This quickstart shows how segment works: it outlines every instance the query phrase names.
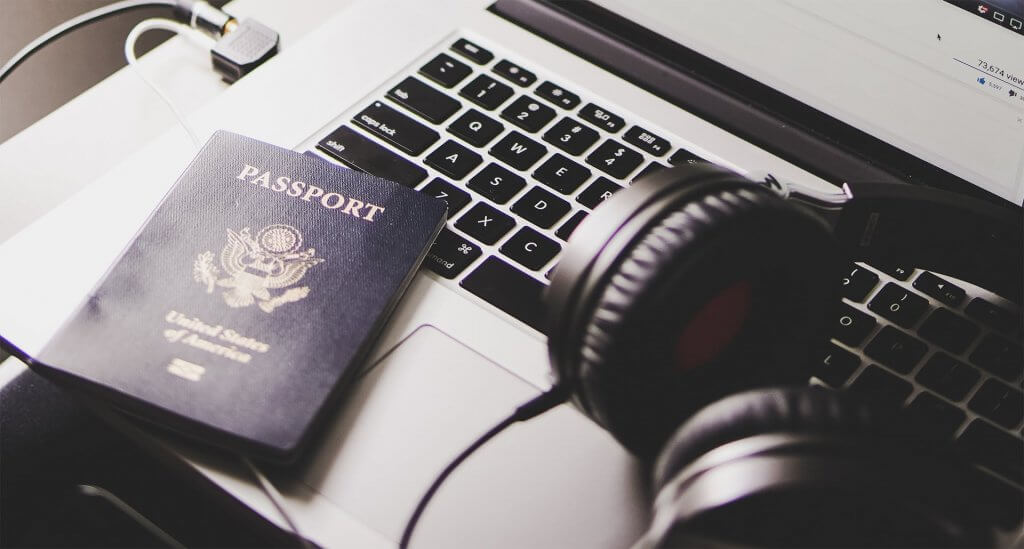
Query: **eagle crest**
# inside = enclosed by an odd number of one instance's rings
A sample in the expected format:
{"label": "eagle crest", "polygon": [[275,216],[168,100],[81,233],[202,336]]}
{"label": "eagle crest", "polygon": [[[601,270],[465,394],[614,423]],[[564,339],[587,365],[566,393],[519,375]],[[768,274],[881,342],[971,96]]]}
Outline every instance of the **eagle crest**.
{"label": "eagle crest", "polygon": [[[238,231],[227,229],[227,242],[220,254],[220,268],[214,265],[214,254],[210,250],[199,254],[193,266],[193,274],[195,281],[205,285],[207,293],[213,293],[216,288],[223,288],[222,296],[228,306],[238,308],[255,304],[268,314],[279,306],[301,300],[309,294],[310,290],[308,286],[292,287],[302,279],[310,268],[325,260],[316,256],[314,247],[299,251],[302,245],[302,235],[295,227],[282,224],[274,224],[264,228],[253,238],[248,227]],[[220,278],[221,268],[226,276]]]}

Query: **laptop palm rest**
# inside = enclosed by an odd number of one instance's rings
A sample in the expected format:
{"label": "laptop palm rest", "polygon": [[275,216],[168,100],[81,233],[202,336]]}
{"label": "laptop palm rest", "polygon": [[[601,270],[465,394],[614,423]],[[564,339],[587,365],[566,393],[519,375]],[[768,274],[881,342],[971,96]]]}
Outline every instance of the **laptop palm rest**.
{"label": "laptop palm rest", "polygon": [[[306,484],[374,530],[397,542],[413,507],[440,470],[463,448],[538,392],[535,388],[437,329],[424,325],[402,342],[363,378],[352,392],[304,476]],[[513,426],[486,445],[455,472],[434,499],[421,521],[413,544],[420,547],[567,547],[629,546],[649,521],[644,469],[605,432],[573,408],[564,405],[532,421]]]}

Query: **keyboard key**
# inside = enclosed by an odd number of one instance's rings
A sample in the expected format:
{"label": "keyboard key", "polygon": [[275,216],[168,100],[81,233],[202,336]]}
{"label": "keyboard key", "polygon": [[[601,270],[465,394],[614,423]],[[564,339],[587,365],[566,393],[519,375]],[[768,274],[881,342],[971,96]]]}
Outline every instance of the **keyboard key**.
{"label": "keyboard key", "polygon": [[424,159],[424,163],[436,169],[445,175],[456,180],[462,179],[482,162],[482,156],[450,139],[432,152]]}
{"label": "keyboard key", "polygon": [[518,200],[511,208],[512,212],[542,228],[549,228],[570,211],[571,207],[568,202],[539,187],[533,187]]}
{"label": "keyboard key", "polygon": [[885,326],[872,340],[865,349],[866,355],[877,360],[892,369],[901,373],[909,373],[927,351],[927,345],[891,326]]}
{"label": "keyboard key", "polygon": [[579,111],[579,116],[585,121],[591,122],[599,128],[612,133],[618,132],[624,125],[624,121],[622,117],[608,112],[592,103],[589,103]]}
{"label": "keyboard key", "polygon": [[860,364],[860,359],[854,354],[838,346],[833,343],[829,343],[828,348],[823,359],[819,364],[817,369],[814,374],[834,388],[841,388]]}
{"label": "keyboard key", "polygon": [[481,147],[488,143],[504,130],[504,125],[488,117],[475,109],[470,109],[448,126],[448,131],[474,146]]}
{"label": "keyboard key", "polygon": [[493,110],[513,95],[513,88],[497,81],[489,76],[481,74],[460,90],[459,94],[487,110]]}
{"label": "keyboard key", "polygon": [[427,170],[401,157],[395,153],[359,134],[346,126],[342,126],[319,143],[317,147],[334,158],[355,169],[413,188],[427,177]]}
{"label": "keyboard key", "polygon": [[552,108],[542,104],[533,98],[524,95],[518,98],[507,106],[501,113],[502,118],[529,132],[537,132],[555,117],[555,112]]}
{"label": "keyboard key", "polygon": [[586,159],[587,163],[618,179],[623,179],[636,169],[643,160],[642,155],[624,146],[613,140],[609,139],[588,155]]}
{"label": "keyboard key", "polygon": [[570,154],[578,156],[597,141],[600,134],[595,130],[570,118],[564,118],[543,133],[543,139]]}
{"label": "keyboard key", "polygon": [[918,373],[916,378],[918,382],[953,401],[959,401],[964,398],[980,379],[980,373],[974,368],[956,360],[943,352],[936,352],[929,359]]}
{"label": "keyboard key", "polygon": [[518,85],[524,87],[531,85],[536,81],[536,75],[529,71],[507,60],[501,60],[493,67],[493,72]]}
{"label": "keyboard key", "polygon": [[971,362],[996,375],[1012,380],[1019,376],[1024,368],[1024,349],[1021,345],[1013,343],[997,336],[990,334],[983,338],[969,357]]}
{"label": "keyboard key", "polygon": [[927,392],[921,392],[913,400],[906,409],[909,416],[915,424],[914,434],[938,440],[951,440],[956,431],[966,418],[966,414],[954,406]]}
{"label": "keyboard key", "polygon": [[499,211],[486,203],[480,202],[474,206],[456,222],[455,227],[472,237],[486,244],[494,244],[515,226],[515,221],[509,216]]}
{"label": "keyboard key", "polygon": [[439,275],[449,279],[453,279],[482,254],[480,247],[448,229],[442,229],[424,261],[424,265]]}
{"label": "keyboard key", "polygon": [[527,170],[537,162],[547,151],[546,147],[515,131],[512,131],[490,149],[489,153],[518,170]]}
{"label": "keyboard key", "polygon": [[567,194],[574,192],[579,186],[591,176],[591,171],[587,168],[572,161],[559,153],[555,153],[539,166],[532,175],[539,181],[560,193]]}
{"label": "keyboard key", "polygon": [[910,276],[914,269],[897,265],[875,264],[874,267],[900,281],[906,281]]}
{"label": "keyboard key", "polygon": [[1018,484],[1024,483],[1024,442],[1019,439],[1000,430],[980,419],[974,419],[957,441],[957,448],[961,450],[977,464],[984,466]]}
{"label": "keyboard key", "polygon": [[493,54],[489,51],[465,39],[460,39],[451,46],[451,50],[478,64],[482,65],[490,62],[493,58]]}
{"label": "keyboard key", "polygon": [[980,516],[991,517],[995,524],[1007,530],[1020,525],[1021,519],[1024,514],[1024,493],[1019,489],[1004,481],[974,468],[967,483],[968,497],[973,504],[977,505]]}
{"label": "keyboard key", "polygon": [[554,258],[561,250],[561,246],[530,227],[523,227],[500,247],[500,252],[526,267],[535,271],[540,269]]}
{"label": "keyboard key", "polygon": [[1019,424],[1024,416],[1024,397],[1021,392],[993,379],[989,379],[982,385],[969,402],[968,407],[973,411],[1008,429],[1012,429]]}
{"label": "keyboard key", "polygon": [[1003,308],[995,305],[981,298],[974,298],[968,305],[965,310],[967,315],[988,325],[993,328],[1006,332],[1011,332],[1016,331],[1018,322],[1014,314]]}
{"label": "keyboard key", "polygon": [[456,60],[444,53],[440,53],[432,60],[421,68],[419,72],[423,75],[446,88],[451,88],[467,77],[473,71],[469,66]]}
{"label": "keyboard key", "polygon": [[850,386],[850,390],[860,394],[866,398],[884,406],[895,408],[899,407],[912,392],[912,385],[908,382],[872,363],[858,376]]}
{"label": "keyboard key", "polygon": [[440,178],[435,178],[419,191],[425,194],[445,200],[447,203],[448,217],[451,218],[468,204],[471,200],[469,193]]}
{"label": "keyboard key", "polygon": [[650,163],[637,174],[632,178],[631,184],[641,179],[650,174],[663,169],[667,169],[669,167],[655,161],[653,161]]}
{"label": "keyboard key", "polygon": [[580,97],[549,81],[545,81],[536,88],[535,93],[540,97],[556,105],[565,109],[574,109],[580,102]]}
{"label": "keyboard key", "polygon": [[555,233],[556,237],[564,241],[567,241],[571,235],[587,215],[585,211],[578,211],[558,228]]}
{"label": "keyboard key", "polygon": [[613,182],[604,177],[599,177],[576,198],[578,202],[591,209],[596,207],[605,200],[609,198],[616,192],[625,188]]}
{"label": "keyboard key", "polygon": [[840,313],[833,337],[850,346],[855,347],[861,344],[878,322],[875,318],[844,303],[840,305]]}
{"label": "keyboard key", "polygon": [[444,121],[457,111],[460,107],[460,102],[446,95],[413,77],[407,77],[403,82],[393,88],[387,93],[387,97],[392,100],[429,121],[436,124]]}
{"label": "keyboard key", "polygon": [[950,306],[957,306],[965,299],[966,295],[965,290],[929,272],[922,272],[913,283],[914,288]]}
{"label": "keyboard key", "polygon": [[471,178],[467,187],[499,204],[505,204],[526,185],[525,179],[518,175],[494,163],[491,163]]}
{"label": "keyboard key", "polygon": [[878,294],[868,304],[869,309],[904,327],[911,327],[928,309],[927,300],[891,282],[886,284]]}
{"label": "keyboard key", "polygon": [[631,144],[644,151],[654,156],[663,156],[671,149],[671,145],[668,140],[653,134],[638,126],[634,126],[623,135],[623,140],[627,143]]}
{"label": "keyboard key", "polygon": [[424,125],[376,100],[375,102],[354,117],[352,122],[408,154],[415,156],[420,154],[440,138],[438,133]]}
{"label": "keyboard key", "polygon": [[968,346],[977,336],[980,328],[972,322],[944,308],[936,310],[927,318],[918,331],[921,337],[928,341],[954,353],[959,354],[964,352]]}
{"label": "keyboard key", "polygon": [[544,312],[542,296],[545,285],[498,258],[492,256],[485,259],[483,263],[473,271],[461,282],[461,286],[470,292],[519,320],[539,331],[544,329]]}
{"label": "keyboard key", "polygon": [[668,158],[668,163],[674,166],[683,165],[693,165],[691,164],[706,162],[706,160],[687,150],[680,148]]}
{"label": "keyboard key", "polygon": [[879,281],[879,276],[867,269],[858,265],[852,264],[850,270],[841,281],[842,289],[842,295],[850,300],[860,302],[866,297]]}

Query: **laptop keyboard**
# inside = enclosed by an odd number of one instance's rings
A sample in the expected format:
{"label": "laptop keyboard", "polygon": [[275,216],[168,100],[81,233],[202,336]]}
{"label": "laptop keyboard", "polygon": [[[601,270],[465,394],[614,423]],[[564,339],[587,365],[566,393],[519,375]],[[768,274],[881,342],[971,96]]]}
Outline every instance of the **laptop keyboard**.
{"label": "laptop keyboard", "polygon": [[[567,238],[592,209],[637,178],[655,169],[705,160],[682,145],[685,141],[569,85],[556,77],[549,79],[540,69],[493,53],[499,50],[460,38],[438,47],[353,111],[350,120],[318,141],[317,150],[344,164],[447,200],[450,217],[424,263],[435,274],[539,331],[543,331],[541,296]],[[900,266],[870,266],[852,263],[843,281],[844,296],[829,349],[817,367],[816,381],[863,394],[885,405],[904,408],[927,432],[949,438],[989,474],[978,475],[978,499],[1003,528],[1018,525],[1024,515],[1021,487],[1024,483],[1024,378],[1024,352],[1018,310],[1006,301],[969,295],[966,289],[933,273]]]}

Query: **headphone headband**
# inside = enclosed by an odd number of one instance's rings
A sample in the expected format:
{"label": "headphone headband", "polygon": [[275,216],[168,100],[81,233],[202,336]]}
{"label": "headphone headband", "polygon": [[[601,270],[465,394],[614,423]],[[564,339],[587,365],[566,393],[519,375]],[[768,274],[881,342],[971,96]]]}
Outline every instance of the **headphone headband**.
{"label": "headphone headband", "polygon": [[847,184],[851,197],[844,205],[834,232],[848,257],[853,260],[889,264],[899,264],[932,270],[981,286],[1003,297],[1020,303],[1024,284],[1024,213],[1020,208],[1000,206],[983,200],[929,187],[878,183]]}

